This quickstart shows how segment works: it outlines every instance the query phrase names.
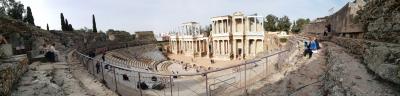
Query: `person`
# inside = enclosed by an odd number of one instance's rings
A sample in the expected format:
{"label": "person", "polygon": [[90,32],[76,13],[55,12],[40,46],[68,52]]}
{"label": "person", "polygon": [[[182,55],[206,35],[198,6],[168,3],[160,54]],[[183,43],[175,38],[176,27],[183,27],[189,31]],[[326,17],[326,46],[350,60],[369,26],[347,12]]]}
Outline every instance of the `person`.
{"label": "person", "polygon": [[8,43],[5,37],[3,37],[0,33],[0,45],[3,44],[8,44]]}
{"label": "person", "polygon": [[51,53],[49,51],[49,46],[48,48],[47,44],[43,44],[42,46],[42,50],[45,55],[44,55],[47,61],[50,61],[51,57],[50,59],[50,55]]}
{"label": "person", "polygon": [[308,37],[308,38],[310,41],[305,40],[304,45],[305,49],[303,53],[303,54],[305,58],[308,54],[310,59],[312,56],[312,52],[310,48],[310,43],[309,42],[311,41],[311,37]]}
{"label": "person", "polygon": [[52,55],[51,56],[51,61],[54,62],[58,61],[58,52],[55,48],[55,43],[54,43],[50,46],[49,47],[49,51],[50,51]]}
{"label": "person", "polygon": [[186,72],[188,68],[188,67],[186,65],[184,68]]}
{"label": "person", "polygon": [[56,49],[52,49],[51,46],[49,46],[46,44],[43,45],[43,49],[45,52],[45,56],[47,60],[47,61],[54,62],[55,62],[55,55],[53,51]]}
{"label": "person", "polygon": [[319,46],[319,42],[317,41],[315,36],[313,36],[310,43],[310,48],[313,53],[318,53],[318,49],[320,49]]}
{"label": "person", "polygon": [[100,63],[98,61],[96,64],[96,70],[98,75],[100,71],[100,69],[99,71],[100,67]]}
{"label": "person", "polygon": [[90,51],[88,55],[90,56],[88,57],[94,58],[96,54],[95,53],[94,51]]}
{"label": "person", "polygon": [[305,44],[306,48],[303,54],[305,55],[303,56],[309,55],[309,58],[311,58],[313,53],[318,53],[318,49],[320,49],[319,42],[317,41],[315,36],[311,37],[309,37],[309,40],[311,40],[307,42],[306,40]]}
{"label": "person", "polygon": [[101,58],[102,58],[103,62],[105,61],[105,57],[106,53],[104,52]]}

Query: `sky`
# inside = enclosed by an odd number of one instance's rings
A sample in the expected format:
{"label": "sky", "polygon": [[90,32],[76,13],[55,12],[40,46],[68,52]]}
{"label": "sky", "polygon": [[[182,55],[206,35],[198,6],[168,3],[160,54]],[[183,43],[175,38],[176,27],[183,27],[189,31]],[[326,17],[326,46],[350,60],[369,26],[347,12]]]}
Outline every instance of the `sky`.
{"label": "sky", "polygon": [[161,33],[166,33],[183,23],[193,21],[200,23],[202,25],[207,25],[211,23],[211,17],[227,15],[231,15],[235,12],[242,12],[247,15],[257,13],[258,15],[265,16],[269,14],[273,14],[279,17],[287,15],[292,21],[299,18],[309,18],[312,20],[318,17],[326,16],[330,14],[328,10],[332,8],[336,11],[343,7],[348,2],[352,0],[19,0],[26,6],[30,6],[37,26],[41,26],[41,28],[46,28],[46,24],[49,24],[50,30],[60,30],[61,26],[60,13],[63,13],[68,22],[73,25],[74,29],[80,29],[86,27],[90,29],[92,28],[92,14],[95,15],[97,25],[97,29],[105,31],[109,29],[124,30],[133,33],[136,31],[154,31],[156,34]]}

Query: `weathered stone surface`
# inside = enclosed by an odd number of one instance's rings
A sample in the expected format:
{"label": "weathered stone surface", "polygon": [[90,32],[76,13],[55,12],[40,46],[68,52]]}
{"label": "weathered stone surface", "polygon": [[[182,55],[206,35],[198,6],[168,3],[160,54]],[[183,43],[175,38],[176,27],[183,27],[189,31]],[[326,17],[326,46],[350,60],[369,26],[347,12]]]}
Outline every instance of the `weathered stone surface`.
{"label": "weathered stone surface", "polygon": [[11,44],[3,44],[1,45],[0,46],[0,58],[7,58],[13,55],[12,48]]}
{"label": "weathered stone surface", "polygon": [[[331,96],[396,96],[400,94],[399,89],[395,86],[391,85],[391,83],[387,83],[376,79],[376,76],[367,72],[367,67],[358,60],[353,57],[345,52],[343,51],[348,50],[328,42],[327,61],[328,59],[328,69],[326,77],[324,83],[323,89],[326,90],[326,95]],[[397,72],[392,70],[387,70],[390,72]],[[385,71],[379,70],[380,73]],[[382,69],[387,69],[386,67]]]}
{"label": "weathered stone surface", "polygon": [[360,55],[364,53],[365,46],[364,45],[364,40],[360,39],[345,38],[341,37],[332,37],[330,41],[335,43],[341,46],[346,48],[347,50],[344,51],[354,54],[359,55]]}
{"label": "weathered stone surface", "polygon": [[357,12],[359,13],[359,21],[364,24],[364,26],[367,32],[364,34],[364,38],[367,39],[377,41],[392,43],[396,43],[400,44],[400,15],[400,11],[398,7],[399,5],[400,7],[400,1],[396,0],[370,0],[361,11]]}
{"label": "weathered stone surface", "polygon": [[4,60],[4,61],[0,62],[0,96],[7,96],[11,94],[11,90],[13,85],[14,84],[18,81],[19,77],[27,70],[28,66],[27,56],[25,55],[19,55],[11,58],[9,60]]}
{"label": "weathered stone surface", "polygon": [[368,65],[369,68],[377,74],[384,79],[391,81],[395,83],[400,84],[400,78],[395,76],[398,76],[398,72],[399,70],[398,66],[400,65],[400,45],[398,44],[393,44],[381,42],[377,42],[369,41],[370,42],[366,42],[366,49],[364,54],[363,55],[363,63]]}

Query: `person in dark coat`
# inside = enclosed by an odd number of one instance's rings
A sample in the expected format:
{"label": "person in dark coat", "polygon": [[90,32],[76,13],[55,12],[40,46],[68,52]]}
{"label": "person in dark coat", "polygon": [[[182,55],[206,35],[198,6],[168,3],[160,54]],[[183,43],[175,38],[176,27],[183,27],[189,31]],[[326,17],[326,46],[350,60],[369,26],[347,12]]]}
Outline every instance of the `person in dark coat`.
{"label": "person in dark coat", "polygon": [[100,63],[98,61],[95,66],[96,66],[96,69],[97,75],[100,71]]}

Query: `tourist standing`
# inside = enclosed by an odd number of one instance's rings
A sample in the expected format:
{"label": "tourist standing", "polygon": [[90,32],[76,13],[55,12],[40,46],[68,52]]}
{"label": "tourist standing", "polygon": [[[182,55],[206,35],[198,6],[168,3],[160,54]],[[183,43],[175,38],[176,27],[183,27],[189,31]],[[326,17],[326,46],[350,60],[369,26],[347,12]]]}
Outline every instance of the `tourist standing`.
{"label": "tourist standing", "polygon": [[104,52],[101,58],[102,58],[103,62],[105,61],[105,57],[106,53]]}
{"label": "tourist standing", "polygon": [[100,63],[98,62],[96,62],[96,70],[97,74],[101,71],[99,70],[100,68]]}

